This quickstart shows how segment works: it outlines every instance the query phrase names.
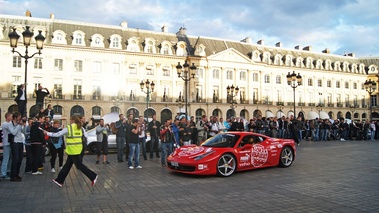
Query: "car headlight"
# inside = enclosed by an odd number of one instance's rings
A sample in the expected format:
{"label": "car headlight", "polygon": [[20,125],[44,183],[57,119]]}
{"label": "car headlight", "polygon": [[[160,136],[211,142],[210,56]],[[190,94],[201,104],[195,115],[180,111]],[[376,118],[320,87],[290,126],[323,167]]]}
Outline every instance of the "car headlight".
{"label": "car headlight", "polygon": [[200,155],[194,157],[194,160],[199,160],[214,153],[216,151],[213,150],[211,150],[207,152]]}

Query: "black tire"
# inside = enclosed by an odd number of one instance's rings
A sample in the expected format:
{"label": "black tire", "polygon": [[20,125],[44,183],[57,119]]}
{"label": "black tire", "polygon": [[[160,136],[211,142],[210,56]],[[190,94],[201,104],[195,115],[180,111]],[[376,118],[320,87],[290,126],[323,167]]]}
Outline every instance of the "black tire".
{"label": "black tire", "polygon": [[224,153],[219,159],[217,165],[217,174],[220,176],[224,177],[228,177],[232,175],[235,171],[237,167],[237,163],[235,158],[232,154],[228,153]]}
{"label": "black tire", "polygon": [[279,162],[279,166],[282,167],[287,167],[291,166],[292,163],[294,159],[294,153],[291,147],[287,146],[285,146],[282,150],[280,155]]}
{"label": "black tire", "polygon": [[97,147],[96,142],[94,142],[90,143],[87,147],[87,151],[88,149],[89,154],[96,154],[97,152]]}
{"label": "black tire", "polygon": [[50,155],[50,148],[48,144],[45,146],[45,151],[44,149],[45,153],[45,157],[46,156]]}

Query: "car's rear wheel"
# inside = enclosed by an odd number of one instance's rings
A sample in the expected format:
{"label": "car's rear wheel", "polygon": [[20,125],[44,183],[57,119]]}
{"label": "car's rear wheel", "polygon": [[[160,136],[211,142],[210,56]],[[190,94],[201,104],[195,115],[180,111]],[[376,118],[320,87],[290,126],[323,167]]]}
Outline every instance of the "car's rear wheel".
{"label": "car's rear wheel", "polygon": [[236,162],[235,157],[231,154],[230,153],[226,153],[219,158],[217,165],[217,173],[219,176],[226,177],[230,176],[235,172],[236,168]]}
{"label": "car's rear wheel", "polygon": [[289,167],[292,163],[294,159],[294,153],[292,149],[288,146],[287,146],[283,148],[280,155],[279,164],[280,167]]}
{"label": "car's rear wheel", "polygon": [[93,142],[89,144],[87,148],[87,149],[90,155],[91,154],[96,154],[97,151],[96,142]]}

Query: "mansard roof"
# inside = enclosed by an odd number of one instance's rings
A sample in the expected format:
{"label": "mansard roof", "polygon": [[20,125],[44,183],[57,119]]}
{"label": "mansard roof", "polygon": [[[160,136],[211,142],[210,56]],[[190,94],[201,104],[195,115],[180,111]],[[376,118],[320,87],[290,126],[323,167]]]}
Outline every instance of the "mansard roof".
{"label": "mansard roof", "polygon": [[205,56],[210,56],[224,51],[231,48],[239,52],[245,56],[251,58],[253,52],[258,50],[261,54],[266,52],[270,54],[272,60],[273,56],[279,55],[283,57],[290,55],[294,58],[300,58],[305,59],[310,58],[313,60],[329,60],[333,63],[338,61],[342,63],[346,62],[359,64],[364,63],[366,67],[375,64],[377,68],[379,64],[379,58],[357,58],[348,55],[344,56],[327,53],[318,53],[306,50],[293,49],[289,49],[273,46],[267,46],[259,44],[255,44],[244,42],[213,38],[198,36],[189,36],[180,31],[177,33],[159,32],[130,28],[123,26],[118,26],[97,24],[71,21],[54,19],[44,19],[27,17],[0,15],[0,23],[3,27],[3,31],[4,39],[8,39],[7,35],[10,29],[14,27],[28,25],[32,27],[38,27],[46,30],[46,42],[51,44],[53,32],[57,30],[64,31],[67,35],[67,44],[71,44],[73,38],[72,33],[76,31],[82,31],[85,35],[85,45],[89,47],[91,36],[98,33],[104,37],[104,47],[109,48],[109,42],[105,42],[113,35],[119,35],[122,39],[121,45],[124,51],[126,48],[128,39],[133,37],[138,39],[141,51],[145,38],[151,38],[156,41],[155,45],[159,48],[160,44],[165,41],[169,42],[174,46],[181,41],[187,43],[187,50],[189,55],[195,55],[195,49],[200,44],[205,46]]}

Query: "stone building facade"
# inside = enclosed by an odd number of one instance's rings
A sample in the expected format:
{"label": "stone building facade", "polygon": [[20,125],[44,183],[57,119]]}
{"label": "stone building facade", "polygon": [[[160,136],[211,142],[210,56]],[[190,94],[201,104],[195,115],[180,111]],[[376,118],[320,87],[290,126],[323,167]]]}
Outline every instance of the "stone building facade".
{"label": "stone building facade", "polygon": [[[126,21],[119,26],[114,26],[55,19],[53,15],[48,19],[29,17],[0,15],[0,94],[1,120],[5,112],[17,109],[14,100],[16,86],[24,82],[25,60],[11,51],[8,34],[14,27],[20,36],[18,50],[22,55],[25,51],[21,34],[28,25],[36,36],[40,29],[46,38],[42,54],[29,59],[27,73],[28,115],[34,111],[34,89],[40,84],[49,89],[52,95],[44,102],[52,104],[57,114],[56,118],[66,118],[73,115],[82,115],[96,119],[110,112],[132,113],[136,116],[156,114],[160,120],[173,117],[177,114],[185,111],[185,98],[188,98],[188,114],[198,118],[202,115],[216,115],[220,117],[241,116],[249,119],[256,115],[269,116],[292,115],[294,110],[293,90],[287,83],[286,76],[290,73],[299,73],[302,77],[302,85],[296,88],[295,95],[296,114],[301,113],[307,120],[317,116],[334,118],[343,117],[358,120],[369,118],[371,104],[374,118],[378,119],[376,90],[370,97],[363,84],[369,79],[377,81],[379,58],[357,58],[354,54],[338,55],[333,54],[327,49],[319,53],[313,52],[310,46],[302,48],[298,45],[292,49],[284,48],[280,42],[272,46],[265,45],[263,40],[253,43],[251,37],[238,41],[187,35],[186,29],[182,28],[176,33],[169,33],[167,26],[163,26],[161,32],[129,28]],[[176,67],[179,62],[182,66],[185,61],[196,66],[196,77],[189,81],[187,91],[184,87],[185,83],[177,74]],[[147,102],[146,95],[140,88],[140,83],[147,80],[156,84]],[[227,87],[232,85],[239,88],[239,93],[233,98],[233,104],[228,103]],[[30,54],[36,51],[34,43],[29,48]]]}

